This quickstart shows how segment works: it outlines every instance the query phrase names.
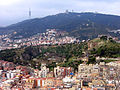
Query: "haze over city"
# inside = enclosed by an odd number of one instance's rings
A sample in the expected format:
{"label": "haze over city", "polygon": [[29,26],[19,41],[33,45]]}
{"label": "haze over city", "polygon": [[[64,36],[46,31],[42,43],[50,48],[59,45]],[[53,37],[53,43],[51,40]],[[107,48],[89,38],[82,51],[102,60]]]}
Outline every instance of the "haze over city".
{"label": "haze over city", "polygon": [[0,26],[5,26],[28,19],[28,16],[29,8],[31,8],[32,16],[32,18],[38,18],[59,13],[65,12],[65,10],[69,10],[70,11],[74,10],[76,12],[97,12],[107,14],[120,15],[119,9],[120,7],[120,0],[58,0],[60,1],[56,0],[0,0]]}

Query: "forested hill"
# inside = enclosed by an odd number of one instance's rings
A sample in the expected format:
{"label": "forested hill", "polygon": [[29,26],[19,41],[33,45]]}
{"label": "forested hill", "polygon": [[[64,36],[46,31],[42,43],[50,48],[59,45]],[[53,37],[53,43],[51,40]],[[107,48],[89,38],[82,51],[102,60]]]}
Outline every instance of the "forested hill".
{"label": "forested hill", "polygon": [[4,28],[5,29],[4,31],[8,30],[11,31],[15,31],[18,33],[14,36],[17,36],[22,35],[24,37],[28,37],[33,35],[39,32],[45,32],[46,29],[50,29],[54,28],[55,29],[64,30],[68,32],[69,32],[69,34],[77,37],[81,39],[84,39],[93,38],[100,34],[111,34],[109,35],[120,37],[119,33],[111,33],[108,31],[120,29],[120,16],[110,15],[95,13],[80,13],[68,12],[66,13],[62,13],[45,17],[43,18],[37,18],[23,21],[9,26]]}
{"label": "forested hill", "polygon": [[[96,63],[95,59],[94,58],[98,56],[103,57],[108,57],[113,58],[120,57],[120,44],[115,42],[112,38],[110,38],[106,39],[106,37],[102,37],[102,38],[93,39],[93,40],[87,42],[72,44],[59,45],[47,46],[34,46],[19,48],[18,49],[4,50],[0,51],[0,60],[3,60],[13,62],[16,64],[26,65],[28,66],[35,67],[36,65],[40,66],[41,62],[44,61],[48,63],[48,67],[50,67],[50,65],[54,65],[57,61],[58,65],[65,66],[69,66],[77,68],[77,65],[81,63],[82,63],[81,58],[85,57],[86,56],[90,57],[88,63]],[[87,51],[89,55],[86,54]],[[93,47],[89,47],[89,45],[91,46]],[[92,55],[92,60],[91,58]]]}

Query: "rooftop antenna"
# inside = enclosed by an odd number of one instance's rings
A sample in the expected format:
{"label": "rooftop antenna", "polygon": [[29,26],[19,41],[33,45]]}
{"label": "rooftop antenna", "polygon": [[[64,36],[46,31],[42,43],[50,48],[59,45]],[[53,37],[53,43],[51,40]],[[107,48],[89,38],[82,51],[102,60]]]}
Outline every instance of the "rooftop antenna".
{"label": "rooftop antenna", "polygon": [[29,19],[31,19],[31,9],[29,7]]}

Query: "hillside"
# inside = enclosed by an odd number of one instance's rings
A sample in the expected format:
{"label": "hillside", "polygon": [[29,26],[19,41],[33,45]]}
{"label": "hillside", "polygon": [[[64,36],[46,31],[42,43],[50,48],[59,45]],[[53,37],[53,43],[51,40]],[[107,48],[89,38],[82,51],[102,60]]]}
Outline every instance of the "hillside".
{"label": "hillside", "polygon": [[[3,60],[13,62],[16,64],[26,65],[28,66],[35,67],[36,65],[37,63],[39,67],[42,61],[44,61],[48,63],[48,65],[50,65],[55,62],[59,63],[63,63],[64,62],[69,61],[70,58],[74,57],[78,57],[78,58],[82,56],[82,53],[85,49],[86,43],[83,43],[79,44],[67,44],[59,46],[60,45],[48,46],[32,46],[24,48],[15,49],[7,50],[0,51],[0,59]],[[78,62],[79,64],[79,61]]]}
{"label": "hillside", "polygon": [[92,46],[89,50],[92,55],[97,56],[104,57],[115,58],[120,57],[120,43],[116,43],[112,38],[108,38],[105,36],[100,37],[102,38],[97,38],[90,41],[89,44],[90,44],[91,42]]}
{"label": "hillside", "polygon": [[15,31],[18,33],[14,35],[13,34],[13,38],[20,35],[24,37],[29,37],[37,33],[44,32],[45,32],[46,29],[50,29],[52,28],[62,30],[64,30],[70,33],[68,34],[76,37],[80,39],[86,39],[90,38],[91,39],[96,37],[100,34],[105,34],[119,37],[120,39],[120,34],[118,33],[113,33],[108,31],[120,29],[120,16],[110,15],[95,13],[78,13],[70,12],[68,13],[62,13],[45,17],[43,18],[37,18],[23,21],[9,26],[1,29],[5,31],[6,32],[11,31]]}
{"label": "hillside", "polygon": [[[38,69],[42,61],[46,62],[48,63],[48,67],[51,67],[55,65],[55,63],[58,63],[58,65],[63,66],[70,66],[76,68],[78,64],[82,63],[82,57],[83,59],[86,55],[89,59],[88,63],[96,63],[95,58],[96,57],[98,56],[103,57],[113,58],[120,57],[120,44],[115,42],[115,41],[110,38],[107,40],[103,38],[96,38],[98,39],[94,39],[87,42],[82,43],[70,44],[61,45],[43,46],[34,46],[19,48],[18,49],[4,50],[0,51],[0,59],[3,60],[13,62],[16,64],[18,64],[30,66],[35,68],[37,64],[37,67]],[[89,45],[91,46],[93,47],[89,47]],[[88,55],[87,53],[88,51]],[[91,44],[93,45],[90,45]]]}

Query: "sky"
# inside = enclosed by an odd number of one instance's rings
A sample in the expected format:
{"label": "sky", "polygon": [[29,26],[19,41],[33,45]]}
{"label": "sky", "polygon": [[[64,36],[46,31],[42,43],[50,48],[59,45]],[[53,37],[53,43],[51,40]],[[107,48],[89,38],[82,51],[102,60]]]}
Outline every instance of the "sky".
{"label": "sky", "polygon": [[31,10],[32,14],[31,18],[39,18],[44,17],[48,15],[53,15],[58,13],[62,13],[66,11],[67,10],[71,11],[74,10],[74,12],[97,12],[101,13],[106,14],[120,15],[120,0],[0,0],[0,27],[4,26],[8,26],[8,25],[16,23],[24,20],[29,19],[29,7]]}

